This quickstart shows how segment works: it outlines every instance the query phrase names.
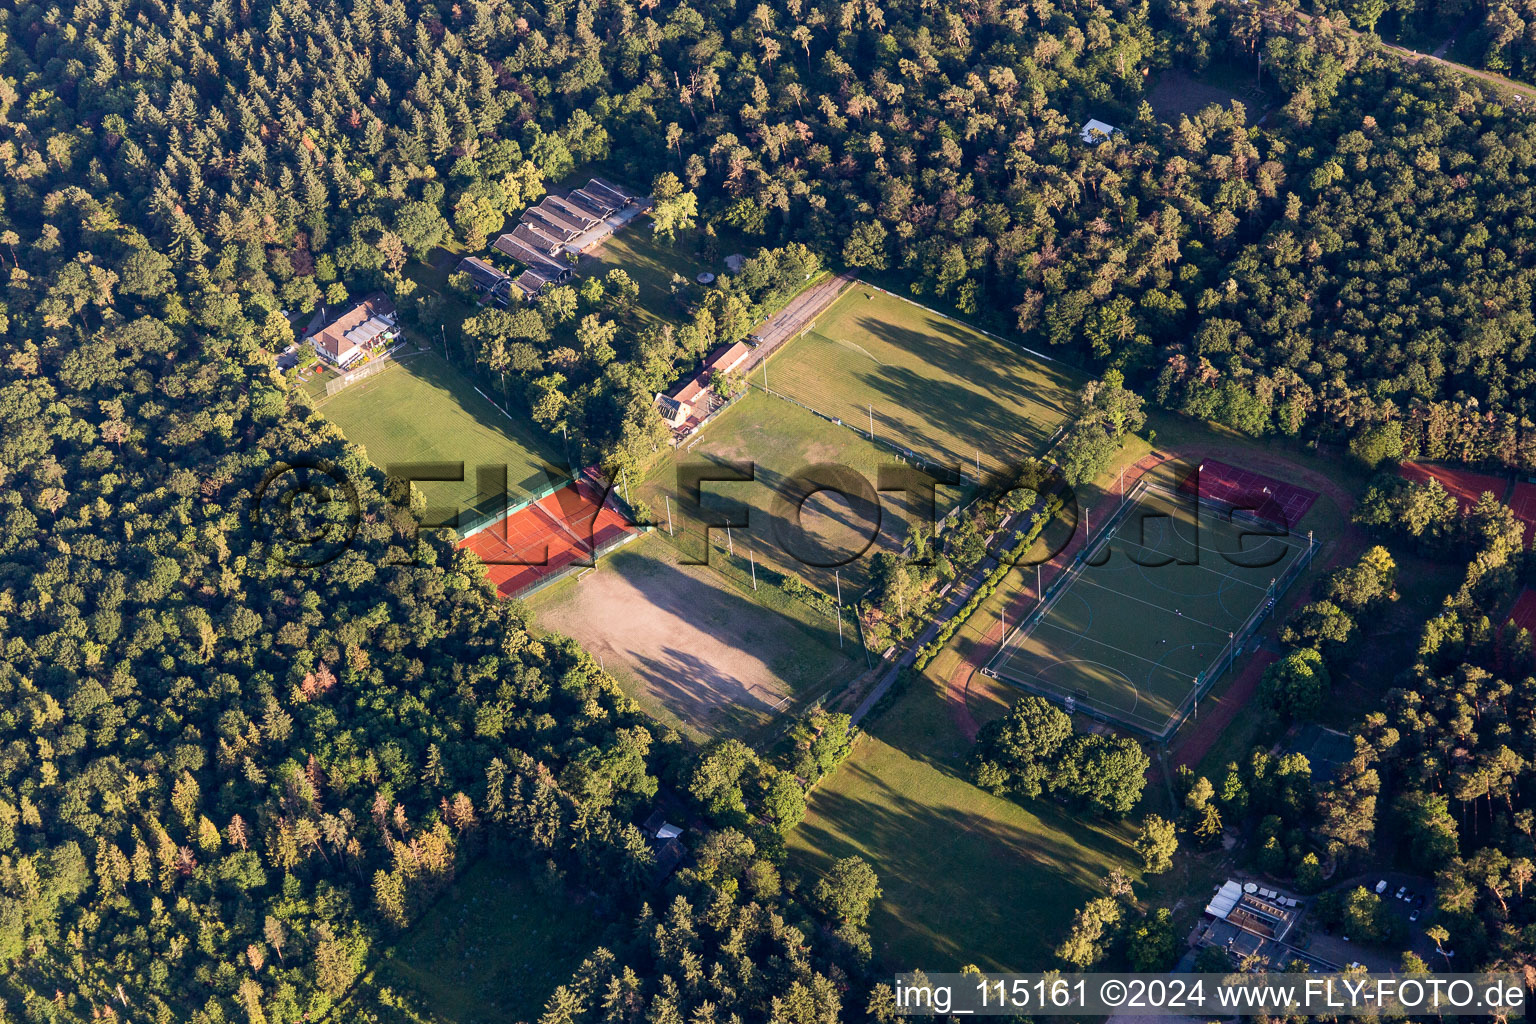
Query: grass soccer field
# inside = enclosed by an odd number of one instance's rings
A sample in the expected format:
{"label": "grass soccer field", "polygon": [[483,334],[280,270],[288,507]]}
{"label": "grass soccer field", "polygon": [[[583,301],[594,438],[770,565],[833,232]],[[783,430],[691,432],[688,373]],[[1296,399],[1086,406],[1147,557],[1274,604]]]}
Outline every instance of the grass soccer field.
{"label": "grass soccer field", "polygon": [[[872,416],[874,435],[908,449],[922,459],[973,471],[978,458],[984,473],[1018,465],[1023,459],[1039,455],[1066,415],[1083,378],[1061,364],[1043,360],[953,320],[858,282],[816,320],[812,329],[777,352],[767,363],[766,386],[867,433]],[[754,372],[751,383],[762,387],[764,372]]]}
{"label": "grass soccer field", "polygon": [[[852,503],[826,490],[805,501],[795,524],[788,502],[780,498],[809,465],[831,463],[843,466],[876,487],[881,466],[900,466],[897,455],[800,407],[753,389],[717,417],[694,442],[675,450],[653,470],[633,495],[648,504],[662,531],[692,559],[704,558],[703,513],[687,503],[679,481],[679,469],[691,465],[752,464],[755,480],[703,483],[703,509],[747,527],[710,530],[711,559],[730,544],[742,559],[750,549],[761,563],[765,561],[828,594],[835,590],[834,568],[801,560],[797,555],[806,552],[824,564],[869,548],[864,554],[837,569],[845,592],[866,582],[870,558],[875,551],[900,549],[910,524],[919,521],[912,496],[898,490],[880,493],[878,535],[868,540],[875,531],[872,507]],[[940,487],[937,492],[937,513],[941,517],[960,492]]]}
{"label": "grass soccer field", "polygon": [[973,744],[958,732],[938,690],[929,678],[913,675],[892,707],[870,720],[850,759],[811,792],[806,819],[787,836],[790,856],[787,872],[813,882],[838,858],[859,854],[875,867],[884,894],[873,905],[869,929],[878,959],[891,970],[957,971],[972,962],[987,971],[1035,971],[1058,964],[1053,948],[1066,936],[1074,914],[1090,897],[1103,894],[1103,878],[1116,867],[1139,881],[1140,863],[1128,845],[1135,831],[1126,823],[1079,816],[1047,799],[1024,803],[993,796],[969,783],[964,764]]}
{"label": "grass soccer field", "polygon": [[364,448],[370,460],[381,468],[406,463],[464,463],[464,481],[416,482],[430,507],[451,510],[474,504],[477,497],[476,466],[506,466],[507,493],[514,498],[567,475],[556,463],[557,451],[532,425],[510,417],[477,392],[471,381],[433,352],[420,352],[406,356],[375,376],[368,377],[318,404],[319,411],[342,430],[348,439]]}
{"label": "grass soccer field", "polygon": [[1132,492],[1116,519],[1099,532],[1076,564],[1048,589],[1042,606],[1012,631],[987,668],[995,677],[1160,739],[1171,732],[1195,699],[1237,655],[1252,628],[1305,563],[1311,549],[1307,535],[1260,536],[1280,529],[1223,514],[1189,496],[1147,487]]}

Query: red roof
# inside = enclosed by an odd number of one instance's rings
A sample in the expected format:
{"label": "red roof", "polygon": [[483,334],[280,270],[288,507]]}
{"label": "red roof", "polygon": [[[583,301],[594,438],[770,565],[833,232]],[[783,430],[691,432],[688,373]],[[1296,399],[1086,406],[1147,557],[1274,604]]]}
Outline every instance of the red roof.
{"label": "red roof", "polygon": [[703,374],[699,373],[680,383],[669,396],[680,402],[690,404],[706,390],[706,385]]}
{"label": "red roof", "polygon": [[375,316],[385,316],[394,314],[395,308],[389,298],[380,291],[367,296],[350,309],[328,324],[313,336],[312,340],[316,350],[330,356],[333,361],[340,361],[358,346],[345,334]]}
{"label": "red roof", "polygon": [[749,356],[750,348],[741,341],[728,346],[723,346],[711,354],[707,359],[705,365],[711,372],[727,373],[737,368]]}

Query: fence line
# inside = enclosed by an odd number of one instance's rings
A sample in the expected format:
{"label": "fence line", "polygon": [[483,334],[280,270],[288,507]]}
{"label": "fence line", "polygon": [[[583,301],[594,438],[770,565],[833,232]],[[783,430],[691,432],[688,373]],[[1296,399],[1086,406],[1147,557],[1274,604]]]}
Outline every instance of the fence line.
{"label": "fence line", "polygon": [[[509,500],[487,511],[477,512],[472,508],[467,511],[460,509],[456,528],[461,540],[466,540],[491,526],[539,501],[572,482],[571,478],[553,478],[526,495],[515,500]],[[466,518],[472,525],[465,528]]]}
{"label": "fence line", "polygon": [[[1181,496],[1160,484],[1141,478],[1094,537],[1090,538],[1069,566],[1046,586],[1034,610],[1000,642],[998,650],[983,669],[983,673],[1066,706],[1069,711],[1084,713],[1095,720],[1122,727],[1156,741],[1165,741],[1179,730],[1214,685],[1234,664],[1238,653],[1278,604],[1281,597],[1311,562],[1321,542],[1309,537],[1307,548],[1278,576],[1267,595],[1232,635],[1226,648],[1196,676],[1195,686],[1185,695],[1161,729],[1147,727],[1113,712],[1103,711],[1073,695],[1060,693],[1027,680],[999,674],[998,668],[1012,644],[1027,639],[1069,584],[1079,578],[1088,562],[1109,542],[1130,511],[1148,492],[1182,501]],[[1228,505],[1196,495],[1197,505],[1226,510]]]}
{"label": "fence line", "polygon": [[[857,282],[857,278],[847,272],[832,274],[828,271],[823,271],[828,277],[819,277],[815,283],[796,292],[780,307],[781,311],[810,291],[823,287],[839,279],[843,283],[835,290],[831,298],[799,325],[774,342],[757,346],[745,369],[748,373],[762,363],[813,328],[818,317],[833,305],[850,286]],[[755,331],[768,329],[762,325],[771,324],[774,314],[768,314],[752,329]]]}
{"label": "fence line", "polygon": [[756,388],[771,396],[799,407],[827,421],[845,428],[863,438],[894,452],[919,468],[925,468],[930,461],[914,451],[884,437],[878,436],[871,438],[868,432],[792,397],[760,383],[750,383],[751,387]]}
{"label": "fence line", "polygon": [[572,575],[576,575],[594,568],[598,559],[650,532],[653,527],[645,527],[636,529],[626,529],[620,536],[594,548],[589,559],[573,563],[538,579],[527,586],[511,594],[507,595],[508,599],[524,599],[532,596],[543,589]]}
{"label": "fence line", "polygon": [[[747,382],[750,387],[758,389],[771,396],[799,407],[825,420],[850,430],[861,437],[894,452],[919,468],[926,468],[930,460],[886,437],[876,434],[817,408],[760,382],[753,381],[749,378]],[[1033,457],[1038,461],[1044,462],[1066,431],[1068,424],[1062,423],[1057,427],[1038,456]],[[971,465],[961,458],[957,464],[961,467],[963,479],[965,466]],[[707,420],[701,422],[695,432],[702,427]],[[985,481],[977,479],[978,485]]]}
{"label": "fence line", "polygon": [[960,319],[956,316],[915,301],[907,297],[868,282],[859,279],[855,282],[861,286],[866,286],[898,300],[946,319],[952,320],[970,329],[1041,360],[1051,363],[1061,363],[1061,361]]}
{"label": "fence line", "polygon": [[381,372],[393,363],[401,361],[391,357],[405,344],[403,340],[392,346],[381,355],[362,367],[347,372],[341,376],[328,382],[326,397],[330,398],[352,384]]}
{"label": "fence line", "polygon": [[1165,739],[1173,735],[1187,720],[1200,700],[1206,696],[1214,685],[1235,663],[1237,649],[1245,646],[1249,638],[1256,633],[1261,623],[1271,614],[1283,595],[1312,561],[1316,551],[1321,545],[1321,541],[1309,540],[1308,546],[1277,579],[1269,597],[1259,605],[1229,643],[1225,663],[1218,668],[1214,665],[1201,675],[1198,685],[1181,702],[1158,739]]}
{"label": "fence line", "polygon": [[1008,649],[1010,637],[1028,639],[1038,622],[1042,620],[1062,591],[1080,576],[1089,558],[1097,554],[1110,539],[1149,486],[1145,480],[1139,480],[1131,492],[1118,506],[1109,519],[1102,524],[1098,533],[1087,541],[1065,570],[1058,573],[1044,589],[1033,611],[1007,635],[1003,637],[998,650],[986,667],[990,672]]}
{"label": "fence line", "polygon": [[716,395],[712,394],[710,400],[711,406],[710,411],[691,428],[683,433],[675,435],[672,444],[674,448],[681,446],[692,437],[693,441],[687,446],[691,451],[692,445],[697,443],[704,428],[726,410],[747,394],[749,389],[743,388],[728,399],[722,400]]}

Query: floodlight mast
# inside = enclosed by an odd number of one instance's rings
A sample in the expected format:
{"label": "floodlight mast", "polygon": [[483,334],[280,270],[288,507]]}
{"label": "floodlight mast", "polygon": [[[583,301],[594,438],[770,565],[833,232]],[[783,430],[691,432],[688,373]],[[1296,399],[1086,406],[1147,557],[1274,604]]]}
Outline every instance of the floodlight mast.
{"label": "floodlight mast", "polygon": [[843,649],[843,627],[841,613],[840,576],[840,570],[836,570],[834,574],[837,594],[837,617],[840,649]]}

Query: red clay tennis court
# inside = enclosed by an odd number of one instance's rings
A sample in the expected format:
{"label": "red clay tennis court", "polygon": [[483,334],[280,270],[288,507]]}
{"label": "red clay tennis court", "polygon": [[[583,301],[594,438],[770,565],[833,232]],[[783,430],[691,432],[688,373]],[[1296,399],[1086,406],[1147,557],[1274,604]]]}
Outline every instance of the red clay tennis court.
{"label": "red clay tennis court", "polygon": [[1511,610],[1509,621],[1509,625],[1514,627],[1513,633],[1523,628],[1530,631],[1532,635],[1536,635],[1536,588],[1525,587],[1520,594]]}
{"label": "red clay tennis court", "polygon": [[1300,522],[1318,497],[1317,493],[1249,470],[1238,468],[1214,459],[1207,459],[1181,483],[1181,489],[1188,493],[1194,493],[1198,484],[1200,498],[1216,501],[1234,509],[1250,510],[1266,521],[1290,527]]}
{"label": "red clay tennis court", "polygon": [[1421,484],[1427,483],[1432,479],[1438,480],[1441,484],[1458,502],[1463,512],[1473,507],[1484,492],[1490,492],[1502,500],[1509,487],[1508,479],[1452,467],[1411,461],[1400,464],[1400,474],[1406,479]]}
{"label": "red clay tennis court", "polygon": [[633,530],[633,525],[605,500],[605,495],[583,478],[525,506],[461,542],[460,547],[473,551],[486,563],[488,577],[504,598],[517,596],[553,574],[574,565],[592,565],[594,553]]}

